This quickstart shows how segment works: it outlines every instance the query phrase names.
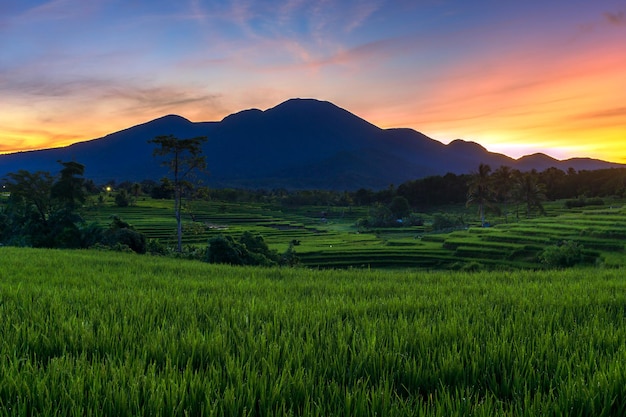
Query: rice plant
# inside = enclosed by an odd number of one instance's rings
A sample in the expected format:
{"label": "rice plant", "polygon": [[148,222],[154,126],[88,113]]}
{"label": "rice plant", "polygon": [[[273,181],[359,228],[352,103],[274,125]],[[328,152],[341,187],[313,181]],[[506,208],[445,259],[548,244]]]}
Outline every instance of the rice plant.
{"label": "rice plant", "polygon": [[479,416],[617,416],[626,414],[626,283],[621,270],[583,269],[564,271],[467,273],[410,271],[267,269],[218,266],[205,263],[119,253],[0,248],[0,416],[187,416],[286,416],[290,415]]}

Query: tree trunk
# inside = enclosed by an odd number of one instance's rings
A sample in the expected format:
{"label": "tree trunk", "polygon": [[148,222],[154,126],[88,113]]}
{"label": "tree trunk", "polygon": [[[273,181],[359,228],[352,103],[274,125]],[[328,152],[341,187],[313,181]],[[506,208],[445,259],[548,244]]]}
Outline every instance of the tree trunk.
{"label": "tree trunk", "polygon": [[482,204],[479,206],[479,210],[481,219],[481,227],[485,227],[485,212],[484,207]]}
{"label": "tree trunk", "polygon": [[181,207],[181,199],[180,195],[175,195],[175,215],[177,223],[177,252],[180,253],[182,252],[182,230]]}

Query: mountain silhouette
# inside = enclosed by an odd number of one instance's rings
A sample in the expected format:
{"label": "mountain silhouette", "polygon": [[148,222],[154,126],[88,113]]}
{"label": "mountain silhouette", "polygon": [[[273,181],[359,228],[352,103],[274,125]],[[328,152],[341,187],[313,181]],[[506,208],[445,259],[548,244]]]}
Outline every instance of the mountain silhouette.
{"label": "mountain silhouette", "polygon": [[167,172],[153,156],[154,145],[147,142],[157,136],[171,134],[180,138],[207,136],[208,140],[203,148],[210,174],[206,182],[212,187],[314,189],[354,190],[360,188],[380,189],[410,180],[449,173],[464,174],[475,170],[481,162],[494,167],[505,165],[525,171],[535,169],[540,171],[553,166],[560,169],[591,170],[623,166],[619,164],[584,158],[560,161],[543,154],[530,155],[517,160],[501,154],[489,152],[479,144],[462,140],[455,140],[446,145],[411,129],[382,129],[331,103],[312,99],[291,99],[265,111],[256,109],[246,110],[228,116],[219,122],[192,122],[180,116],[169,115],[103,137],[59,148],[0,155],[0,177],[19,170],[59,172],[60,166],[57,161],[76,161],[85,165],[85,177],[100,183],[111,181],[140,181],[144,179],[158,180]]}

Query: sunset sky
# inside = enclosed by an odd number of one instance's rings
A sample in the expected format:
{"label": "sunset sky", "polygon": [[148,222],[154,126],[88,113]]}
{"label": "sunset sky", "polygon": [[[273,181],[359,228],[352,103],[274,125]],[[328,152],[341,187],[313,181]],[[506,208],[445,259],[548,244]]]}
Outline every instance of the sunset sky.
{"label": "sunset sky", "polygon": [[232,0],[0,0],[0,153],[67,145],[76,141],[93,139],[173,112],[194,121],[218,121],[230,113],[250,108],[268,109],[292,97],[307,97],[330,101],[383,128],[410,127],[445,143],[458,138],[475,141],[490,150],[515,157],[541,151],[559,159],[585,156],[626,163],[626,0],[423,0],[401,1],[367,0],[272,1]]}

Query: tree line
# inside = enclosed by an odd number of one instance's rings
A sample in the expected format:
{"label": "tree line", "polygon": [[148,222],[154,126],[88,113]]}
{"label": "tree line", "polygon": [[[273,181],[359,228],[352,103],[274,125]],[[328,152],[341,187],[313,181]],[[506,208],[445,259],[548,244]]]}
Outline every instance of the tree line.
{"label": "tree line", "polygon": [[92,184],[83,178],[85,166],[75,161],[65,162],[59,161],[62,167],[58,175],[54,176],[44,171],[31,172],[23,170],[8,174],[2,188],[6,201],[0,208],[0,244],[19,246],[54,248],[87,248],[96,246],[113,247],[122,245],[138,252],[145,251],[145,238],[128,224],[114,217],[109,226],[104,227],[96,223],[86,223],[81,214]]}
{"label": "tree line", "polygon": [[[360,189],[353,191],[265,189],[237,189],[229,188],[209,190],[197,181],[195,174],[206,169],[206,162],[201,149],[206,137],[182,139],[170,135],[157,137],[148,141],[155,145],[154,155],[161,158],[170,173],[158,182],[149,179],[138,183],[110,181],[99,186],[84,177],[85,166],[75,161],[62,162],[58,175],[54,176],[47,172],[30,172],[22,170],[7,175],[0,183],[0,203],[0,244],[39,247],[84,248],[99,245],[107,247],[124,246],[138,252],[146,251],[145,238],[121,219],[113,219],[107,227],[85,223],[80,213],[89,195],[99,195],[102,200],[102,191],[114,189],[116,205],[128,206],[141,195],[149,195],[155,199],[173,199],[177,230],[177,252],[182,252],[182,209],[196,199],[230,202],[273,203],[288,206],[372,206],[370,217],[361,221],[361,226],[384,226],[397,223],[400,218],[403,224],[420,224],[421,218],[413,215],[416,211],[448,205],[476,206],[482,225],[486,224],[486,211],[526,216],[543,212],[542,202],[546,200],[567,199],[566,204],[571,207],[593,204],[595,198],[609,196],[626,197],[626,169],[608,169],[592,171],[560,170],[555,167],[540,171],[523,172],[503,165],[494,170],[489,165],[480,164],[475,172],[459,175],[451,173],[408,181],[397,186],[392,184],[383,190]],[[456,223],[455,219],[443,216],[440,220],[442,227]],[[220,241],[222,247],[239,248],[240,243]],[[253,259],[244,253],[239,259]]]}

